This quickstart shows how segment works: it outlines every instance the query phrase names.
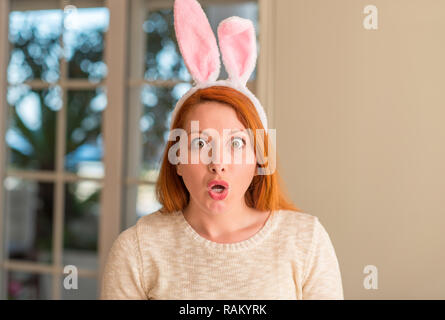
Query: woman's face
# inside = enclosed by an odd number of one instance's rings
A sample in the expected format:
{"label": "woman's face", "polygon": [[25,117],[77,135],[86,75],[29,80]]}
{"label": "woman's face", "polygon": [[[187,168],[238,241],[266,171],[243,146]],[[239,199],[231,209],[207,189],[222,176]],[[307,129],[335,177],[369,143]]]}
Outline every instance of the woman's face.
{"label": "woman's face", "polygon": [[[214,101],[200,103],[192,108],[187,115],[184,128],[187,133],[187,140],[188,162],[177,164],[177,172],[182,178],[190,194],[190,207],[207,212],[216,213],[245,208],[244,196],[255,174],[256,168],[256,160],[253,146],[250,141],[248,132],[244,126],[239,120],[235,111],[231,106]],[[227,183],[227,188],[221,188],[217,185],[212,187],[211,182],[216,180]]]}

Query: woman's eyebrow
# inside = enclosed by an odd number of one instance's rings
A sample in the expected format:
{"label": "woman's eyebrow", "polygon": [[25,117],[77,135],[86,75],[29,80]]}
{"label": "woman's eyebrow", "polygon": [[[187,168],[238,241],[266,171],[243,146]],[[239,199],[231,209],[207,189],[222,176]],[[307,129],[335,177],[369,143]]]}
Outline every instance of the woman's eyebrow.
{"label": "woman's eyebrow", "polygon": [[[192,131],[187,134],[189,135],[193,133],[198,133],[202,134],[201,133],[208,136],[208,135],[205,131],[201,130],[198,131],[194,130],[196,131]],[[240,129],[233,129],[229,131],[229,134],[232,134],[238,132],[244,132],[244,130]]]}
{"label": "woman's eyebrow", "polygon": [[228,133],[231,134],[238,133],[238,132],[244,135],[249,135],[247,131],[244,129],[233,129]]}
{"label": "woman's eyebrow", "polygon": [[208,134],[202,130],[196,131],[197,130],[193,131],[192,131],[187,134],[189,135],[193,133],[200,133],[201,135],[201,133],[208,136]]}

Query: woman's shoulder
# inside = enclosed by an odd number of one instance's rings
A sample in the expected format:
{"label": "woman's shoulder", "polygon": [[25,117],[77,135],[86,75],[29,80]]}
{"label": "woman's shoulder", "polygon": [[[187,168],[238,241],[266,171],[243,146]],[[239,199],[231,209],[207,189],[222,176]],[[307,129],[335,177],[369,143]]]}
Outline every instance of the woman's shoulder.
{"label": "woman's shoulder", "polygon": [[279,226],[280,234],[287,237],[296,238],[300,241],[311,243],[320,222],[318,217],[314,215],[305,212],[290,210],[279,210]]}
{"label": "woman's shoulder", "polygon": [[156,211],[145,215],[140,218],[139,219],[136,224],[137,228],[145,227],[149,227],[158,228],[163,226],[163,225],[167,226],[171,226],[173,221],[177,221],[181,218],[180,214],[183,214],[179,211],[171,212],[161,212],[161,209]]}
{"label": "woman's shoulder", "polygon": [[169,229],[174,233],[176,223],[172,223],[179,220],[179,212],[167,213],[163,213],[158,210],[152,213],[150,213],[139,218],[136,223],[120,232],[120,233],[113,243],[114,250],[126,250],[130,251],[138,248],[141,241],[153,239],[159,239],[159,237],[166,234]]}
{"label": "woman's shoulder", "polygon": [[162,212],[159,210],[140,217],[134,227],[135,231],[140,239],[140,237],[147,238],[157,238],[160,236],[165,236],[171,233],[175,234],[181,226],[181,217],[182,213],[181,211],[169,212]]}
{"label": "woman's shoulder", "polygon": [[281,226],[280,233],[296,237],[300,245],[308,245],[312,246],[314,243],[318,243],[329,246],[330,238],[328,231],[318,217],[308,213],[289,210],[281,210]]}
{"label": "woman's shoulder", "polygon": [[306,228],[313,229],[314,225],[319,222],[317,216],[305,212],[290,210],[279,210],[279,214],[281,218],[281,220],[283,224],[293,226],[291,227],[297,226],[301,229],[302,228]]}

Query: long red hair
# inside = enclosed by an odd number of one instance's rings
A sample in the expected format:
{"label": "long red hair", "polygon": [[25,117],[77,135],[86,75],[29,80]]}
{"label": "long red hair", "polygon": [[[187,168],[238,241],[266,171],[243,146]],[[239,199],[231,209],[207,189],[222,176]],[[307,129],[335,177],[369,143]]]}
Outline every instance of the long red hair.
{"label": "long red hair", "polygon": [[[171,128],[174,129],[178,128],[185,129],[185,120],[188,113],[195,106],[200,103],[207,101],[214,101],[226,104],[232,107],[236,111],[238,119],[242,122],[246,129],[250,128],[254,134],[254,146],[262,151],[258,154],[267,156],[268,152],[271,152],[271,146],[268,146],[268,136],[265,132],[263,138],[257,137],[257,129],[264,129],[264,128],[253,103],[242,93],[232,88],[224,86],[213,86],[208,88],[199,89],[186,99],[177,113]],[[284,192],[282,186],[282,182],[277,169],[272,174],[264,175],[255,175],[245,195],[246,204],[250,207],[262,211],[288,210],[301,211],[287,197]],[[157,199],[163,207],[159,210],[163,213],[169,213],[185,209],[190,199],[190,195],[181,177],[177,174],[175,166],[168,159],[168,151],[175,141],[168,141],[165,150],[156,186],[156,191]]]}

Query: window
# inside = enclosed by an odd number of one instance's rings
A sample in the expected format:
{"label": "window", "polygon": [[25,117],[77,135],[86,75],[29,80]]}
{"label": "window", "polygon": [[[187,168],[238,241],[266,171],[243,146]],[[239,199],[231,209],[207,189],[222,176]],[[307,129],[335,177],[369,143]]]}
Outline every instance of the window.
{"label": "window", "polygon": [[[6,80],[7,84],[6,101],[7,124],[5,130],[5,158],[4,200],[2,204],[4,231],[2,240],[6,242],[2,273],[3,297],[7,299],[48,299],[95,298],[98,261],[98,229],[103,172],[102,113],[107,104],[105,87],[103,83],[107,70],[103,57],[104,49],[104,35],[108,26],[108,9],[101,6],[86,8],[79,6],[60,6],[63,2],[43,1],[28,8],[29,2],[21,1],[11,1],[8,23],[9,55]],[[72,264],[78,268],[79,290],[67,290],[62,286],[63,266]]]}
{"label": "window", "polygon": [[[191,79],[178,50],[173,27],[172,0],[10,0],[0,2],[0,91],[0,154],[0,178],[2,182],[0,193],[0,299],[96,299],[99,293],[101,270],[113,241],[119,232],[134,224],[141,217],[159,209],[154,193],[160,158],[166,142],[171,112],[176,102],[191,86]],[[200,0],[215,32],[219,22],[228,16],[237,15],[253,20],[258,31],[258,1],[231,0]],[[63,285],[65,265],[75,265],[78,271],[78,290],[66,290]],[[254,94],[259,84],[255,71],[247,84]],[[220,79],[225,79],[227,75],[222,64]]]}

